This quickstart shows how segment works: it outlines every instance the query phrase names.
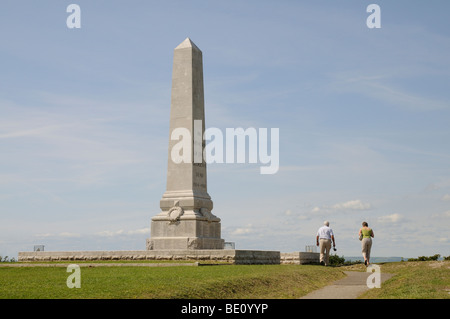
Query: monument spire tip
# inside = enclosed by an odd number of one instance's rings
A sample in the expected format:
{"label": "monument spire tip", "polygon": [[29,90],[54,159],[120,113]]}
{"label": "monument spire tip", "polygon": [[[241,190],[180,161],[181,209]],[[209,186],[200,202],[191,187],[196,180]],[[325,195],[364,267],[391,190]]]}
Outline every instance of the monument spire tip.
{"label": "monument spire tip", "polygon": [[175,48],[175,50],[177,49],[192,48],[200,51],[200,50],[192,41],[188,36],[184,41]]}

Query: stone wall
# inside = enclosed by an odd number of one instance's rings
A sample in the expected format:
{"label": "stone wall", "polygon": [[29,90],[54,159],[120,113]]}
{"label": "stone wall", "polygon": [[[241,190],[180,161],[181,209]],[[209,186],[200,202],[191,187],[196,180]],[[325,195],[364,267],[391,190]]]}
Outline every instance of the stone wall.
{"label": "stone wall", "polygon": [[280,264],[280,252],[276,251],[242,250],[225,250],[153,250],[131,251],[66,251],[54,252],[50,251],[22,252],[18,252],[18,261],[22,262],[41,261],[83,261],[106,260],[112,260],[116,261],[125,260],[190,260],[204,262],[224,262],[232,264]]}
{"label": "stone wall", "polygon": [[84,261],[107,260],[117,261],[124,260],[156,260],[197,261],[206,263],[211,262],[224,262],[232,264],[296,264],[300,265],[307,264],[319,264],[319,253],[305,252],[301,252],[281,253],[277,251],[249,250],[239,250],[227,249],[219,250],[216,249],[212,250],[148,250],[126,251],[47,251],[18,252],[18,262],[55,261]]}
{"label": "stone wall", "polygon": [[297,264],[301,265],[306,264],[319,264],[320,259],[320,255],[319,253],[309,252],[292,252],[290,253],[281,253],[280,256],[280,263],[285,264]]}

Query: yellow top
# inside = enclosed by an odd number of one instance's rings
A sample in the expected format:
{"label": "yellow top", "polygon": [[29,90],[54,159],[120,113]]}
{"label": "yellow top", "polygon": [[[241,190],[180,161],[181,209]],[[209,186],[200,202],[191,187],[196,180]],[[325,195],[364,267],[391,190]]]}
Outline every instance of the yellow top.
{"label": "yellow top", "polygon": [[361,232],[363,236],[363,238],[371,238],[372,234],[372,229],[370,228],[363,228],[362,227]]}

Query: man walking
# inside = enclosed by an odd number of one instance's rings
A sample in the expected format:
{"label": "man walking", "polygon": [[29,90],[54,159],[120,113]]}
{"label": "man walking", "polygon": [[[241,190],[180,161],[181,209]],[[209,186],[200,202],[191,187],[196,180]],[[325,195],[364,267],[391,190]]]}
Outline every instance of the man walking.
{"label": "man walking", "polygon": [[335,247],[335,240],[334,235],[332,230],[329,226],[329,222],[325,220],[324,225],[325,226],[320,227],[317,233],[316,240],[317,247],[318,246],[320,246],[320,263],[323,265],[327,266],[329,263],[329,258],[331,247],[331,242],[333,243],[333,247]]}

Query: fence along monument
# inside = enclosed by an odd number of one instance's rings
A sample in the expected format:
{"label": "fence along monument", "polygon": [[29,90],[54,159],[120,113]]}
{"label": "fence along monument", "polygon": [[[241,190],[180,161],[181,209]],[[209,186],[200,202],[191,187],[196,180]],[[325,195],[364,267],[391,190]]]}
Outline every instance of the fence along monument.
{"label": "fence along monument", "polygon": [[[224,249],[224,241],[221,237],[221,228],[220,219],[212,214],[213,203],[207,191],[207,175],[206,164],[203,154],[205,144],[203,137],[205,124],[202,52],[188,37],[183,42],[174,49],[170,119],[169,144],[167,178],[167,186],[160,203],[161,212],[152,218],[151,225],[151,238],[147,240],[147,250],[200,249]],[[191,139],[188,142],[190,154],[183,154],[186,149],[179,148],[180,143],[187,142],[181,140],[187,136]],[[185,135],[179,135],[184,132],[190,133]],[[199,135],[194,139],[194,134]]]}

